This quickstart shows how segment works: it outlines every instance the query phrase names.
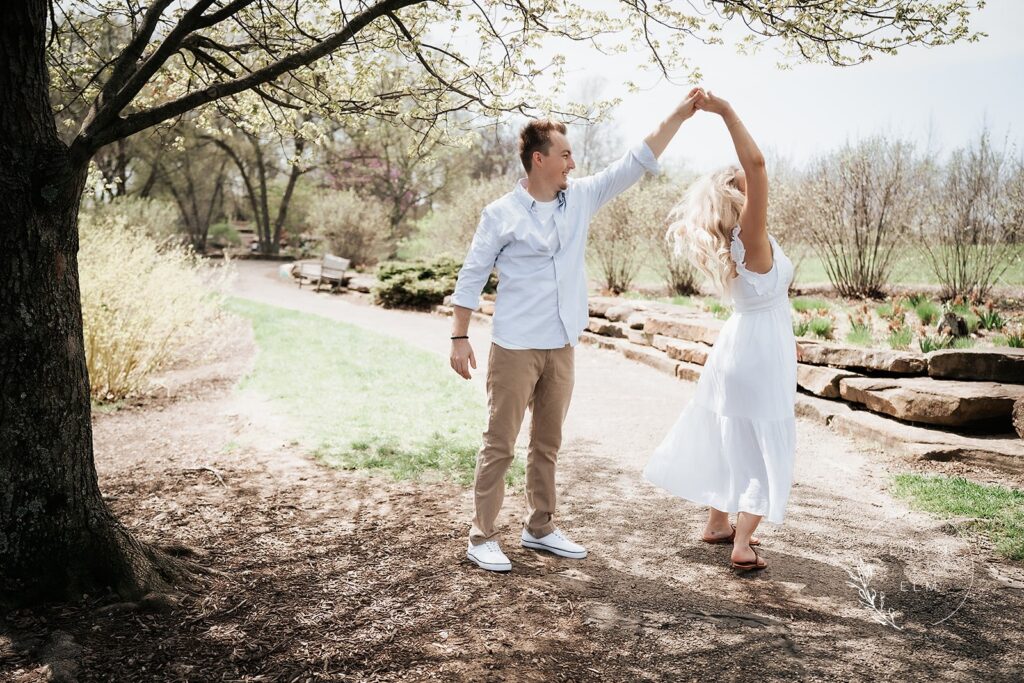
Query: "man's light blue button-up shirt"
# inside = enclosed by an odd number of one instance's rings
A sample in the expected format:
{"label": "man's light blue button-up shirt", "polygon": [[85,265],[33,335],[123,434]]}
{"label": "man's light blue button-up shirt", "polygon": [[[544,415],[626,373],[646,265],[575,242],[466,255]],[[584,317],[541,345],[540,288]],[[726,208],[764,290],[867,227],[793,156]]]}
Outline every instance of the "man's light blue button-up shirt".
{"label": "man's light blue button-up shirt", "polygon": [[656,157],[644,141],[599,173],[569,182],[568,189],[558,193],[559,204],[553,216],[557,239],[551,239],[534,213],[535,201],[525,189],[526,178],[518,180],[512,191],[488,205],[484,210],[465,261],[460,271],[452,301],[454,305],[477,310],[481,291],[492,269],[498,268],[498,285],[493,322],[492,339],[500,346],[516,349],[549,349],[577,343],[588,322],[587,283],[585,268],[585,250],[590,220],[599,208],[640,179],[646,171],[660,173]]}

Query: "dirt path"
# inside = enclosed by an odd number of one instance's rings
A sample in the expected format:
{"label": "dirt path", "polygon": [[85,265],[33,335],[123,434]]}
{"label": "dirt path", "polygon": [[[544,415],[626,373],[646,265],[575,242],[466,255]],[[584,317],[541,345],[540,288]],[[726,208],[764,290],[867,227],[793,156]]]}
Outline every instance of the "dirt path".
{"label": "dirt path", "polygon": [[[695,542],[705,512],[642,482],[639,470],[694,388],[611,352],[578,347],[576,388],[559,465],[560,524],[590,548],[590,558],[578,563],[528,551],[515,544],[523,492],[510,490],[503,513],[504,545],[515,567],[508,576],[488,574],[463,561],[471,495],[452,484],[411,484],[319,467],[290,443],[289,428],[258,402],[244,401],[230,389],[252,360],[252,338],[240,327],[237,344],[215,363],[168,373],[175,399],[96,418],[97,461],[104,490],[118,514],[146,540],[184,542],[204,551],[203,562],[223,571],[203,597],[186,597],[170,613],[96,612],[97,602],[9,616],[7,641],[0,635],[0,675],[18,681],[42,680],[41,665],[78,666],[79,680],[737,680],[753,678],[815,680],[1020,680],[1024,575],[1021,566],[996,560],[984,544],[893,499],[885,491],[890,473],[922,467],[862,448],[816,424],[799,420],[795,483],[785,524],[760,528],[769,569],[757,576],[736,577],[727,569],[728,549]],[[244,263],[236,289],[239,296],[346,320],[433,350],[446,363],[448,321],[434,316],[386,311],[280,282],[269,265]],[[851,567],[874,567],[867,588],[885,592],[884,608],[872,611],[849,583]],[[486,325],[471,329],[478,353],[486,348]],[[975,469],[969,473],[983,479],[1003,476]],[[891,607],[894,627],[878,621]],[[483,367],[474,382],[482,393]]]}

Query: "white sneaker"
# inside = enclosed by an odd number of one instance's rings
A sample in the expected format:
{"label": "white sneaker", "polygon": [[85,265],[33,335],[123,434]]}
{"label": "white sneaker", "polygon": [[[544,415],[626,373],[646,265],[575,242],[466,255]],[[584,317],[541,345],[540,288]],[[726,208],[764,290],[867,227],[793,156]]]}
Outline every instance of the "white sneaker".
{"label": "white sneaker", "polygon": [[557,528],[551,533],[541,538],[537,538],[531,535],[524,527],[521,538],[521,545],[528,548],[546,550],[557,555],[573,559],[584,559],[587,555],[587,550],[582,546],[571,541]]}
{"label": "white sneaker", "polygon": [[474,545],[470,543],[467,550],[467,557],[483,569],[491,571],[502,572],[510,571],[512,567],[511,563],[507,557],[501,550],[497,541],[488,541],[481,544]]}

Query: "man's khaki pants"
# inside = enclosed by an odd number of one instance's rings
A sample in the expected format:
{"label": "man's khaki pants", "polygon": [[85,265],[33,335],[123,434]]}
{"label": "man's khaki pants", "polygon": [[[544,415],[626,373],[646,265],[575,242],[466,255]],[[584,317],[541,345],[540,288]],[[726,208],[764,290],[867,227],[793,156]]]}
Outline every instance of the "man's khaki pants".
{"label": "man's khaki pants", "polygon": [[556,502],[555,479],[557,454],[561,443],[562,427],[569,405],[574,382],[574,348],[570,346],[548,350],[509,350],[492,343],[490,350],[487,383],[489,419],[477,460],[475,479],[475,514],[469,542],[476,545],[497,537],[495,525],[504,497],[504,477],[514,457],[515,443],[528,405],[532,404],[532,416],[526,474],[526,494],[527,510],[524,522],[527,531],[539,539],[555,529],[553,518]]}

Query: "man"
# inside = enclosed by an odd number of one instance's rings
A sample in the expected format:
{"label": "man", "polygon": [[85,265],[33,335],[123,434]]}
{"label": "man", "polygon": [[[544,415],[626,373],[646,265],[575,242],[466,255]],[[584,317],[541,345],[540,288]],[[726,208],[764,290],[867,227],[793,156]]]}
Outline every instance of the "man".
{"label": "man", "polygon": [[475,511],[466,557],[488,571],[510,571],[512,565],[498,545],[495,523],[504,498],[504,476],[514,457],[514,444],[529,404],[533,408],[526,472],[527,509],[520,545],[575,559],[586,558],[586,548],[569,540],[555,525],[555,472],[563,425],[574,383],[574,348],[588,321],[587,284],[585,274],[585,246],[591,217],[603,205],[636,182],[647,172],[659,173],[657,160],[681,125],[693,112],[703,93],[696,87],[655,131],[600,173],[570,182],[568,175],[575,167],[564,124],[546,119],[530,121],[520,132],[520,157],[527,173],[511,191],[485,208],[452,296],[454,309],[450,363],[455,371],[468,380],[477,363],[468,335],[471,313],[478,308],[481,290],[495,266],[499,275],[487,380],[489,419],[477,460],[474,485]]}

